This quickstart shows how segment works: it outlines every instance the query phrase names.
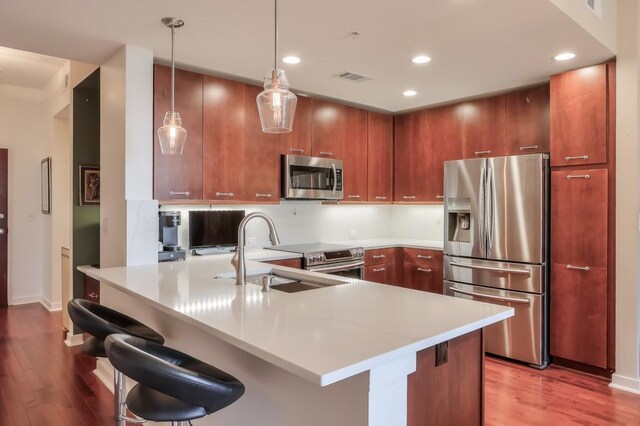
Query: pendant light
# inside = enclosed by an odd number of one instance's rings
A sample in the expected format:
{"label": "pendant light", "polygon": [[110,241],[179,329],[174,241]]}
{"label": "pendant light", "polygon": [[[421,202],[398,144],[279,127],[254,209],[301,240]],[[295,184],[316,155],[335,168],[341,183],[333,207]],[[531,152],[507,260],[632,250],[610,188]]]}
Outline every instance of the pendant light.
{"label": "pendant light", "polygon": [[175,111],[175,73],[174,50],[174,43],[175,29],[181,27],[185,24],[181,19],[170,17],[166,17],[161,20],[164,25],[171,29],[171,110],[166,112],[162,126],[157,131],[162,154],[171,155],[182,155],[187,135],[187,131],[182,126],[182,120],[180,114]]}
{"label": "pendant light", "polygon": [[267,79],[264,84],[264,89],[256,98],[261,124],[263,132],[270,133],[286,133],[292,131],[297,99],[296,95],[289,91],[289,84],[284,70],[278,69],[278,0],[274,0],[275,4],[275,9],[274,13],[275,21],[275,37],[274,68],[271,74],[271,79]]}

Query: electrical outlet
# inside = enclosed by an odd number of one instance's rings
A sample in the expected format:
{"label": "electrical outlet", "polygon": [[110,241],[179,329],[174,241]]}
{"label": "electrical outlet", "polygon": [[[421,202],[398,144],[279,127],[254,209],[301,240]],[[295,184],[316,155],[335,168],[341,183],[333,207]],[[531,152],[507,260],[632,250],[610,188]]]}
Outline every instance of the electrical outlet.
{"label": "electrical outlet", "polygon": [[437,367],[441,365],[446,364],[448,361],[448,341],[436,345],[435,367],[436,366]]}

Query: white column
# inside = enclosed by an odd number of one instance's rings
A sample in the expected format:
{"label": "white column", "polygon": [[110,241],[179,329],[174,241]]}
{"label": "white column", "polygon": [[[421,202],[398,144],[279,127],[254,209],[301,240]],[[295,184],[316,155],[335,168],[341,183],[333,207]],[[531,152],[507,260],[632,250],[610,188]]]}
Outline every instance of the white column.
{"label": "white column", "polygon": [[407,392],[408,380],[407,376],[416,371],[416,353],[412,354],[372,369],[369,374],[368,424],[370,426],[407,425]]}

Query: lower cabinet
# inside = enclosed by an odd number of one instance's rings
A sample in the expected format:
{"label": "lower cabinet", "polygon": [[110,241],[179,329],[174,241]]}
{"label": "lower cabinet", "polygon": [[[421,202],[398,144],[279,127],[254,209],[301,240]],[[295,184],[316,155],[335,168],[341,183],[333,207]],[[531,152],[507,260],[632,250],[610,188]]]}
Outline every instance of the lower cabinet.
{"label": "lower cabinet", "polygon": [[394,285],[398,285],[397,269],[395,264],[391,263],[375,265],[365,267],[364,280],[385,284]]}
{"label": "lower cabinet", "polygon": [[419,290],[427,291],[439,294],[443,294],[443,267],[421,265],[404,261],[403,266],[403,287]]}
{"label": "lower cabinet", "polygon": [[265,262],[274,265],[294,268],[298,269],[302,269],[302,259],[300,258],[296,258],[292,259],[286,259],[269,261]]}
{"label": "lower cabinet", "polygon": [[100,303],[100,282],[97,280],[86,275],[85,275],[84,279],[83,298],[92,302],[96,303]]}

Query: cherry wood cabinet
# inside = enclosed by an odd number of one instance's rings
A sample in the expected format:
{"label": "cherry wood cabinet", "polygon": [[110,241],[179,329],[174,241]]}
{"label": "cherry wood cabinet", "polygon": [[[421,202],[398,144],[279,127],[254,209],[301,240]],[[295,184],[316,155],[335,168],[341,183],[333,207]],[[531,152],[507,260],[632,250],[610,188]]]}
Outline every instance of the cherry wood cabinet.
{"label": "cherry wood cabinet", "polygon": [[463,111],[463,158],[492,157],[506,155],[505,138],[505,109],[506,95],[500,95],[466,102],[462,105]]}
{"label": "cherry wood cabinet", "polygon": [[462,130],[462,117],[460,105],[454,105],[445,107],[430,109],[407,114],[396,117],[394,136],[395,159],[394,164],[394,200],[398,202],[442,202],[443,188],[443,175],[444,161],[461,158]]}
{"label": "cherry wood cabinet", "polygon": [[508,93],[506,95],[505,138],[506,148],[506,155],[511,155],[541,153],[547,153],[550,149],[550,92],[549,83],[540,86]]}
{"label": "cherry wood cabinet", "polygon": [[368,281],[391,285],[397,285],[397,265],[393,263],[387,263],[385,264],[376,265],[370,266],[366,266],[365,269],[364,279]]}
{"label": "cherry wood cabinet", "polygon": [[421,265],[405,261],[403,264],[403,287],[435,293],[439,294],[443,294],[443,267],[433,266]]}
{"label": "cherry wood cabinet", "polygon": [[551,166],[567,166],[587,164],[602,164],[607,162],[607,67],[605,63],[552,76],[550,81],[551,99],[551,128],[550,132],[551,144]]}
{"label": "cherry wood cabinet", "polygon": [[370,266],[389,263],[394,263],[396,255],[396,251],[402,249],[394,248],[383,248],[381,249],[371,249],[365,251],[365,265]]}
{"label": "cherry wood cabinet", "polygon": [[393,200],[393,116],[374,112],[368,112],[368,164],[367,168],[368,182],[368,193],[367,198],[369,202],[384,203],[391,203]]}
{"label": "cherry wood cabinet", "polygon": [[302,269],[302,259],[300,258],[296,258],[292,259],[289,259],[275,260],[264,262],[274,265],[294,268],[298,269]]}
{"label": "cherry wood cabinet", "polygon": [[343,159],[343,185],[344,197],[343,202],[367,202],[367,196],[367,111],[331,102],[313,99],[312,104],[312,151],[314,156],[328,158]]}
{"label": "cherry wood cabinet", "polygon": [[203,147],[202,121],[203,117],[203,75],[181,70],[175,70],[175,110],[180,113],[183,120],[183,126],[187,131],[187,137],[185,147],[182,155],[165,155],[161,153],[157,131],[163,124],[164,116],[166,112],[171,110],[171,68],[154,64],[154,98],[153,113],[154,119],[153,126],[154,135],[153,139],[154,161],[154,198],[162,200],[203,200],[203,167],[202,163]]}
{"label": "cherry wood cabinet", "polygon": [[292,131],[288,133],[284,133],[280,135],[281,143],[281,154],[288,155],[303,155],[308,156],[312,155],[312,101],[310,98],[298,95],[296,109]]}
{"label": "cherry wood cabinet", "polygon": [[403,253],[402,248],[382,248],[378,249],[370,249],[365,251],[365,280],[387,284],[400,286],[402,282],[402,265]]}
{"label": "cherry wood cabinet", "polygon": [[244,85],[244,92],[244,171],[244,188],[242,200],[254,203],[279,202],[280,196],[280,182],[281,168],[280,157],[281,147],[279,134],[263,133],[255,100],[257,95],[264,89],[258,86]]}
{"label": "cherry wood cabinet", "polygon": [[85,274],[83,282],[83,298],[92,302],[100,304],[100,282],[97,280]]}
{"label": "cherry wood cabinet", "polygon": [[570,269],[564,264],[553,264],[551,271],[551,284],[550,302],[551,306],[550,325],[550,352],[553,356],[602,368],[607,368],[607,268],[592,267],[587,271]]}
{"label": "cherry wood cabinet", "polygon": [[403,254],[405,262],[413,263],[419,265],[423,265],[441,267],[443,266],[443,252],[438,250],[434,250],[417,248],[403,248],[404,254]]}
{"label": "cherry wood cabinet", "polygon": [[230,202],[242,200],[244,196],[245,178],[243,159],[245,158],[244,135],[245,107],[244,96],[245,84],[211,76],[205,75],[203,82],[203,161],[204,199],[213,201]]}
{"label": "cherry wood cabinet", "polygon": [[557,169],[551,172],[551,264],[569,264],[582,267],[587,266],[591,268],[598,267],[607,268],[608,217],[607,213],[608,205],[608,169],[579,169],[575,170]]}

